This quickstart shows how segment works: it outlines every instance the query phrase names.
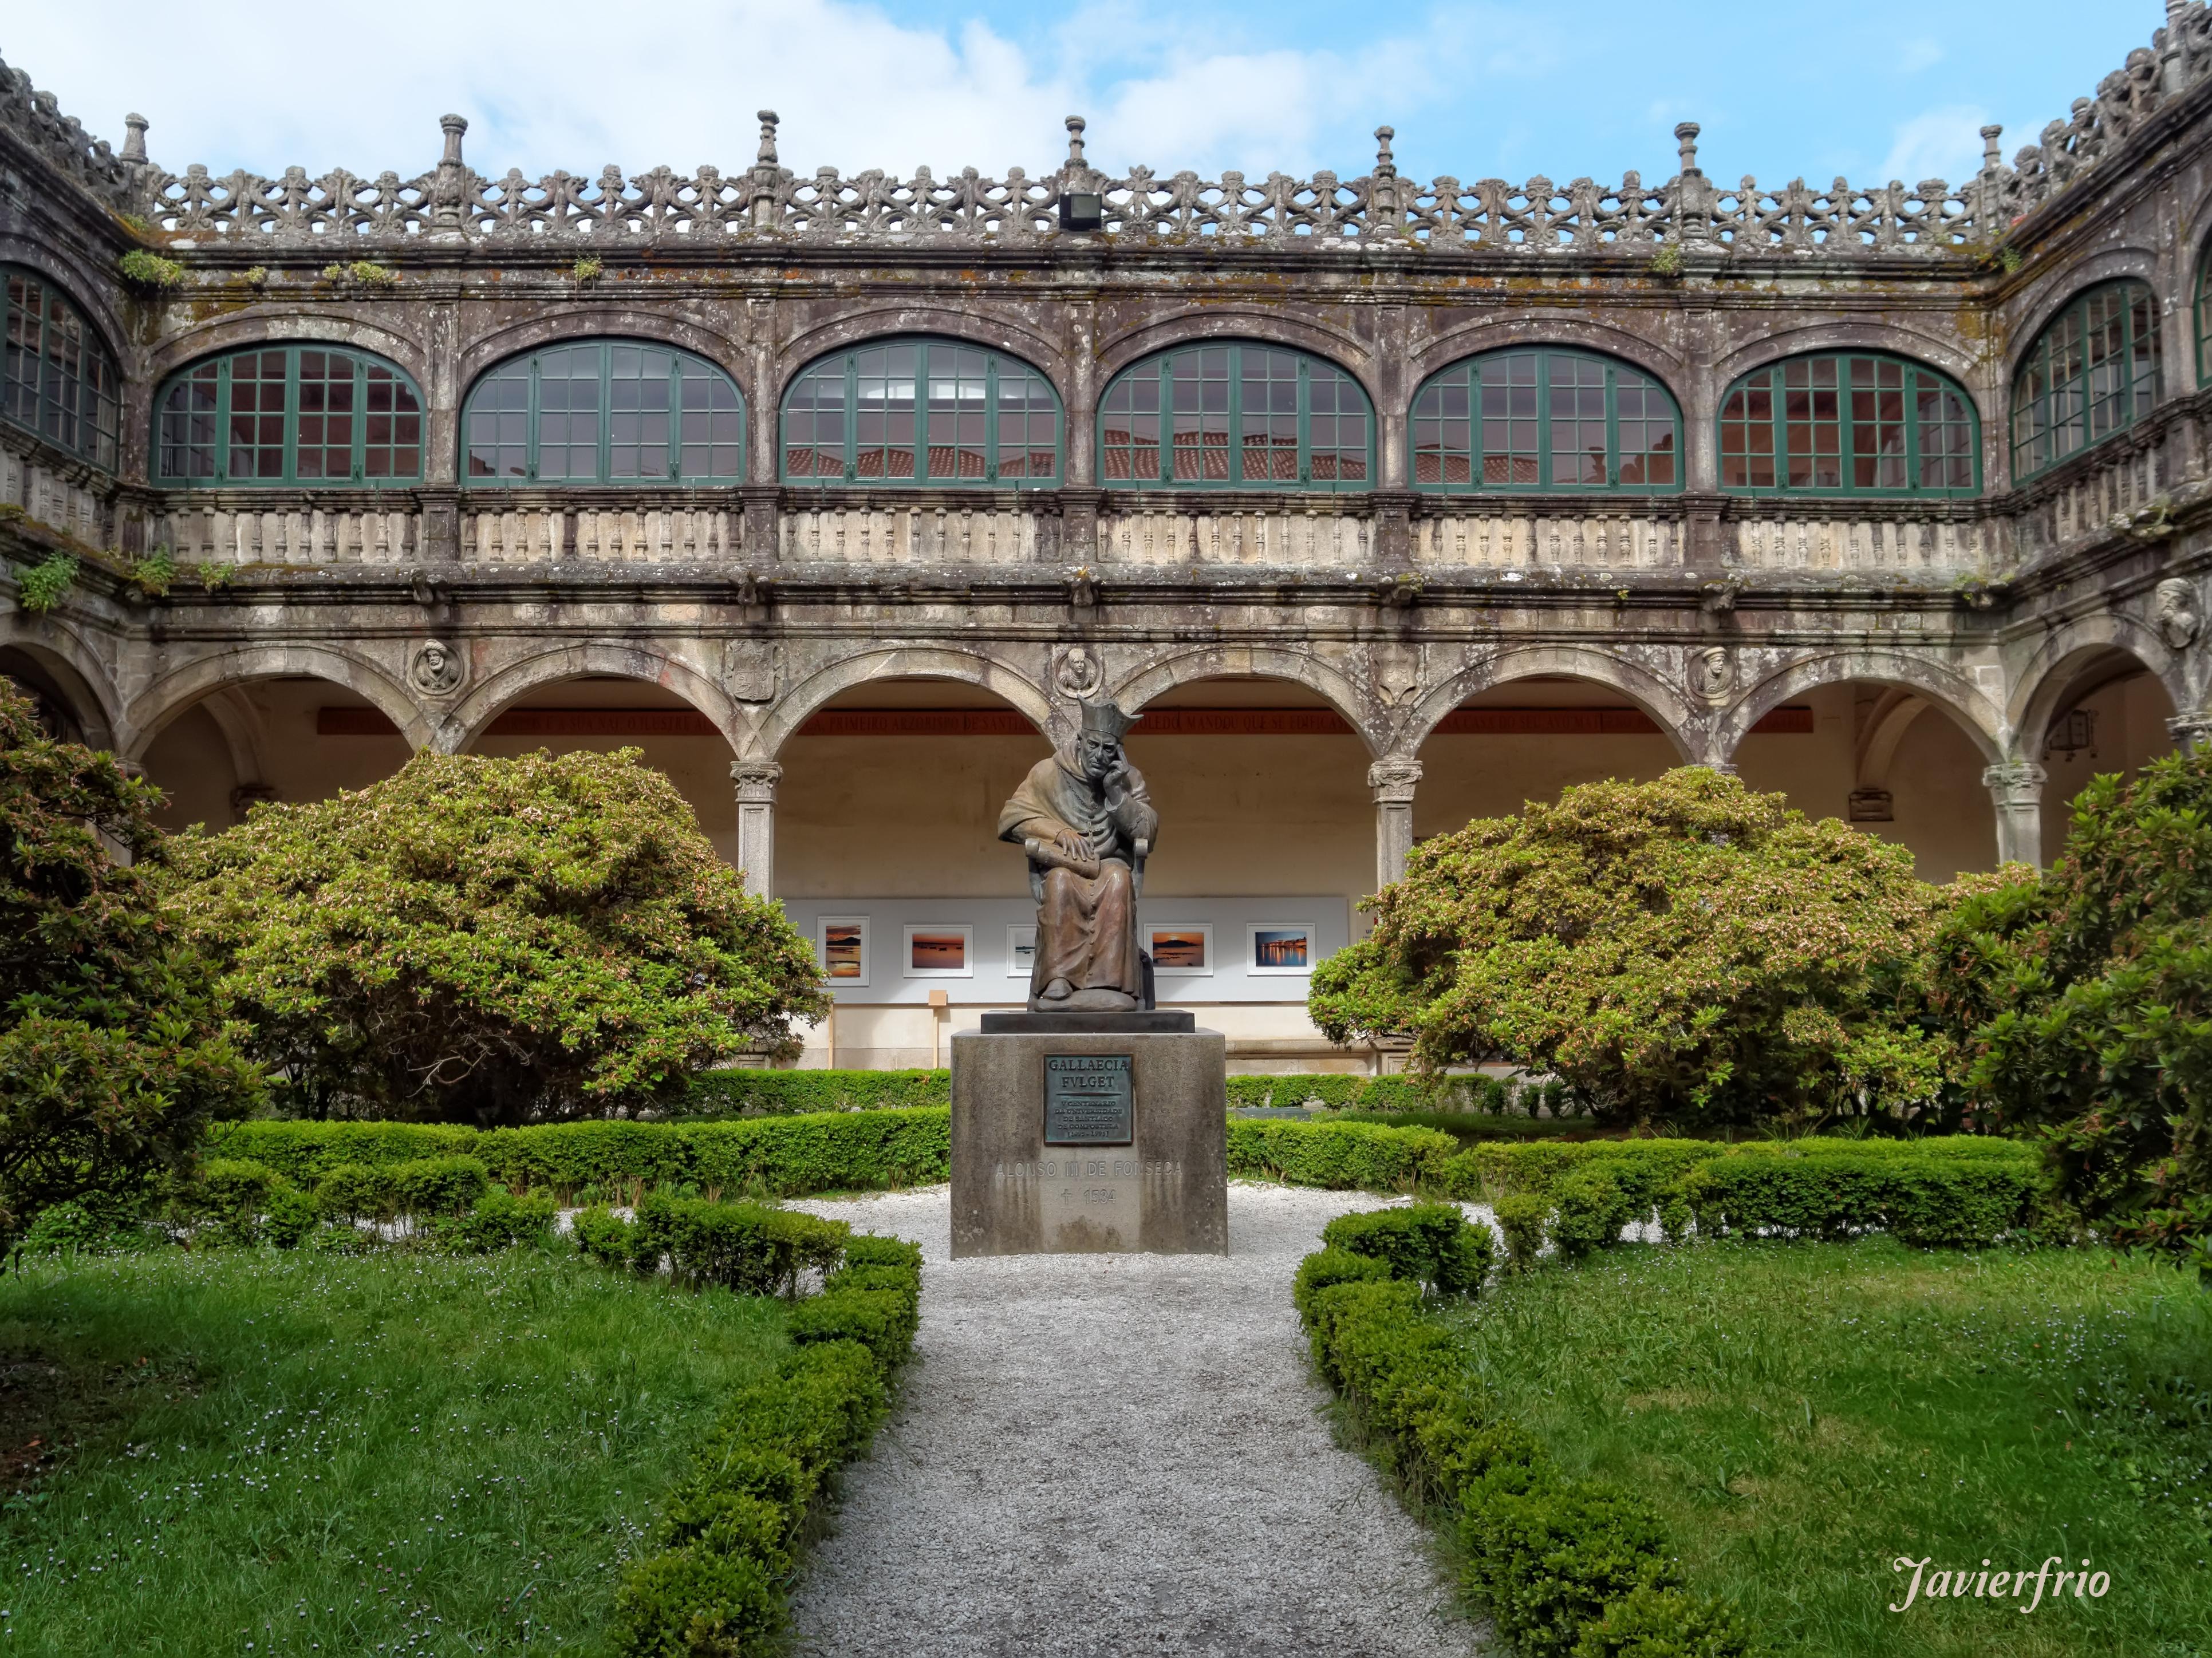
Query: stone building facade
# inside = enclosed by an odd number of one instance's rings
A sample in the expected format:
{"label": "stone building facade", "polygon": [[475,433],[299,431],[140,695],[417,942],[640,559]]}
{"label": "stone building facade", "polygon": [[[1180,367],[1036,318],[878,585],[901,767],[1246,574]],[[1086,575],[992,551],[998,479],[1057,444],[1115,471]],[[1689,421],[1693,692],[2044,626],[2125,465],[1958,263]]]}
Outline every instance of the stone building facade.
{"label": "stone building facade", "polygon": [[[808,1062],[924,1062],[978,1007],[1018,1001],[1022,860],[990,840],[998,799],[1092,696],[1147,712],[1131,744],[1166,820],[1146,899],[1173,995],[1228,1029],[1240,1066],[1339,1064],[1304,1020],[1298,968],[1357,931],[1357,898],[1399,871],[1413,839],[1583,779],[1705,762],[1906,842],[1931,877],[2054,852],[2079,783],[2207,734],[2212,374],[2203,325],[2212,168],[2212,11],[2174,0],[2151,41],[2008,163],[1996,128],[1968,181],[1769,189],[1707,177],[1689,125],[1668,180],[1416,182],[1396,173],[1388,128],[1364,177],[1106,176],[1071,118],[1065,161],[1035,178],[804,174],[783,165],[773,114],[741,170],[487,179],[449,115],[437,165],[412,179],[165,172],[134,115],[118,153],[0,66],[0,267],[9,285],[0,434],[1,669],[37,692],[56,724],[146,767],[183,824],[372,781],[415,751],[632,744],[671,773],[747,878],[838,946],[840,1011]],[[76,556],[68,591],[25,606],[27,570]]]}

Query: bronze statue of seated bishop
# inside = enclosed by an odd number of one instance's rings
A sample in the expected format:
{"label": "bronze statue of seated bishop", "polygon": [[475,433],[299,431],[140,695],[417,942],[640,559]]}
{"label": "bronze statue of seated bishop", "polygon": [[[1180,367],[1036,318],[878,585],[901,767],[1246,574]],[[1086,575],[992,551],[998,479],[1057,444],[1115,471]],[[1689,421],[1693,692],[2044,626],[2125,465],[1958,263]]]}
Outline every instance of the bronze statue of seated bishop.
{"label": "bronze statue of seated bishop", "polygon": [[1118,1011],[1136,1010],[1145,1004],[1144,960],[1138,940],[1136,906],[1158,821],[1141,775],[1128,762],[1121,740],[1135,720],[1109,701],[1085,702],[1080,728],[1071,754],[1057,754],[1035,766],[1001,811],[1000,838],[1021,844],[1028,857],[1032,894],[1037,904],[1037,936],[1028,1005],[1033,1011]]}

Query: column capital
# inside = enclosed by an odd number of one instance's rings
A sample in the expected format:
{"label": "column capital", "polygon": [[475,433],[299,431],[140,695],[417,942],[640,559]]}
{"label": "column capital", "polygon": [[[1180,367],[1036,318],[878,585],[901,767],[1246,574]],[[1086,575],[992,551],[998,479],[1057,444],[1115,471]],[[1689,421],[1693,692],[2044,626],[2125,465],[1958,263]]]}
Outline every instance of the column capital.
{"label": "column capital", "polygon": [[2185,754],[2212,750],[2212,710],[2172,715],[2165,723],[2174,746]]}
{"label": "column capital", "polygon": [[1999,805],[2032,805],[2039,804],[2047,774],[2045,768],[2034,762],[2021,762],[1987,766],[1981,777]]}
{"label": "column capital", "polygon": [[1419,761],[1409,758],[1387,758],[1371,762],[1366,777],[1376,805],[1410,805],[1424,773]]}
{"label": "column capital", "polygon": [[774,760],[755,758],[735,761],[731,766],[730,774],[736,786],[736,794],[739,801],[772,805],[784,768]]}

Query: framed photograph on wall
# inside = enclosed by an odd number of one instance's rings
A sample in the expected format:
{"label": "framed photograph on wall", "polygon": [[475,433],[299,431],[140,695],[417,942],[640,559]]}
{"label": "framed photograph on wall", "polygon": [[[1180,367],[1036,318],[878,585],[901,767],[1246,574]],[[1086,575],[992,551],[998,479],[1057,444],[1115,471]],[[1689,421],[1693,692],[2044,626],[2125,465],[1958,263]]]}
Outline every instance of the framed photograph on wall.
{"label": "framed photograph on wall", "polygon": [[1259,922],[1247,924],[1248,944],[1245,967],[1254,975],[1288,975],[1310,974],[1315,963],[1314,929],[1310,922]]}
{"label": "framed photograph on wall", "polygon": [[869,983],[869,921],[866,916],[820,917],[817,922],[817,954],[826,984],[832,988],[845,987],[866,987]]}
{"label": "framed photograph on wall", "polygon": [[1010,924],[1007,928],[1009,963],[1007,977],[1025,980],[1030,977],[1036,955],[1037,926],[1032,924]]}
{"label": "framed photograph on wall", "polygon": [[904,976],[910,978],[965,978],[973,976],[973,926],[964,924],[908,924],[904,926]]}
{"label": "framed photograph on wall", "polygon": [[1210,923],[1151,922],[1141,929],[1146,950],[1152,958],[1156,977],[1211,976],[1215,969],[1213,926]]}

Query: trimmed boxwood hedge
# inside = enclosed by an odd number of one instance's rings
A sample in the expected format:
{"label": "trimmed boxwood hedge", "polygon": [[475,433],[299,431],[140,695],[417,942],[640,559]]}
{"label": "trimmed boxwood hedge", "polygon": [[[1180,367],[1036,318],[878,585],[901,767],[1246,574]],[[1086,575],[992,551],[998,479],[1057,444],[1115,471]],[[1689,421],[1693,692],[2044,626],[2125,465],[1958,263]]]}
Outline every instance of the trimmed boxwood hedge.
{"label": "trimmed boxwood hedge", "polygon": [[[1420,1285],[1404,1276],[1414,1265],[1359,1253],[1357,1227],[1302,1264],[1295,1295],[1320,1373],[1339,1394],[1417,1511],[1455,1529],[1462,1552],[1462,1593],[1487,1609],[1522,1658],[1747,1658],[1750,1635],[1723,1604],[1687,1590],[1651,1504],[1607,1482],[1566,1477],[1530,1434],[1499,1415],[1477,1378],[1468,1373],[1449,1329],[1424,1307]],[[1376,1241],[1390,1235],[1364,1216]]]}
{"label": "trimmed boxwood hedge", "polygon": [[949,1107],[951,1096],[949,1070],[862,1071],[739,1068],[696,1073],[674,1114],[689,1121],[757,1115],[789,1115],[836,1111]]}
{"label": "trimmed boxwood hedge", "polygon": [[612,1646],[618,1658],[684,1658],[769,1650],[787,1622],[784,1594],[799,1547],[838,1467],[864,1448],[885,1410],[891,1379],[909,1351],[918,1316],[921,1252],[902,1240],[862,1236],[844,1242],[844,1266],[829,1276],[821,1292],[794,1308],[787,1328],[796,1348],[775,1376],[732,1395],[685,1476],[665,1501],[651,1552],[627,1567],[617,1596]]}

